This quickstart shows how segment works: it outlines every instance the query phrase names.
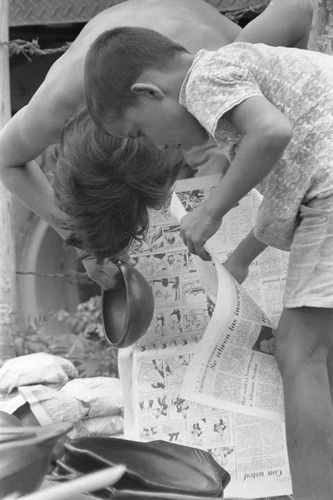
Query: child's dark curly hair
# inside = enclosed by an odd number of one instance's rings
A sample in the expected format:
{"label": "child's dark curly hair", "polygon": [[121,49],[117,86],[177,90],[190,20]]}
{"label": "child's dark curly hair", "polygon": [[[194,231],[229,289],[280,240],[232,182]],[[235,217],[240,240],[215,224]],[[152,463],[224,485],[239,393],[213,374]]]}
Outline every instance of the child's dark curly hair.
{"label": "child's dark curly hair", "polygon": [[59,207],[67,215],[66,219],[58,221],[59,225],[70,232],[67,243],[83,250],[98,259],[107,258],[116,258],[127,250],[133,240],[141,240],[149,224],[148,208],[159,209],[168,199],[179,170],[184,163],[182,152],[177,149],[162,151],[147,140],[142,138],[133,140],[118,138],[108,135],[95,124],[89,114],[86,107],[82,107],[66,124],[63,134],[54,182],[54,188]]}

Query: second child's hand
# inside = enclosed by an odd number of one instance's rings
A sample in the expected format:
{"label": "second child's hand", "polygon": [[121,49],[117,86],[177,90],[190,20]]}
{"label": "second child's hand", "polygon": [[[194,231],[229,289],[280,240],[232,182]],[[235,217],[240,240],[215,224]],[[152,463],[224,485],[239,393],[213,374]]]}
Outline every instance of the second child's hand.
{"label": "second child's hand", "polygon": [[216,233],[220,227],[222,222],[221,218],[214,216],[206,211],[204,203],[193,211],[184,216],[181,220],[181,228],[180,230],[183,241],[187,246],[190,252],[198,256],[204,260],[211,260],[211,257],[204,247],[208,239]]}

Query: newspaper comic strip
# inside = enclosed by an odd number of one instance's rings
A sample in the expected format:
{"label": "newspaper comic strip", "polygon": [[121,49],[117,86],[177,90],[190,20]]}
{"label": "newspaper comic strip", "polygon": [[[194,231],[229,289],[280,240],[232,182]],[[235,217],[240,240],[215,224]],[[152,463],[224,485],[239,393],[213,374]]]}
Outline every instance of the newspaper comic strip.
{"label": "newspaper comic strip", "polygon": [[[240,287],[218,262],[222,262],[241,240],[252,228],[261,197],[255,191],[242,200],[224,219],[222,227],[213,239],[216,267],[203,270],[184,245],[180,236],[178,218],[170,212],[170,206],[152,214],[149,234],[145,242],[131,253],[134,262],[151,284],[155,301],[154,318],[146,334],[133,348],[132,369],[131,435],[126,437],[139,440],[162,440],[209,450],[219,464],[231,474],[232,478],[224,497],[258,498],[292,493],[285,438],[282,397],[278,372],[270,367],[276,362],[269,351],[280,310],[287,262],[286,256],[276,250],[267,250],[252,265],[245,287]],[[185,210],[193,210],[211,191],[219,180],[215,175],[177,182],[176,191]],[[272,383],[261,388],[260,383],[270,378]],[[250,357],[246,360],[245,352],[250,352]]]}

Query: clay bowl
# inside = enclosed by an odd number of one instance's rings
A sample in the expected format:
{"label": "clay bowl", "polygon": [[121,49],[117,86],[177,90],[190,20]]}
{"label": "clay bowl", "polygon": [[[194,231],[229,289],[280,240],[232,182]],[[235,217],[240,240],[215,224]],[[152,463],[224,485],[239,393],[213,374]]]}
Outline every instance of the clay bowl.
{"label": "clay bowl", "polygon": [[73,424],[63,422],[42,427],[38,426],[22,426],[13,419],[6,421],[2,418],[2,424],[0,427],[0,499],[10,495],[17,495],[21,496],[34,491],[39,487],[48,471],[52,456],[53,451],[59,438],[68,432],[71,428]]}
{"label": "clay bowl", "polygon": [[123,284],[118,288],[102,291],[102,319],[105,335],[111,345],[118,348],[124,348],[130,346],[141,338],[146,332],[152,320],[154,308],[154,299],[152,289],[143,275],[134,267],[126,263],[120,263],[118,266],[123,278]]}
{"label": "clay bowl", "polygon": [[17,426],[18,427],[22,427],[22,423],[19,418],[15,416],[4,411],[0,411],[0,439],[1,437],[1,427],[13,427]]}

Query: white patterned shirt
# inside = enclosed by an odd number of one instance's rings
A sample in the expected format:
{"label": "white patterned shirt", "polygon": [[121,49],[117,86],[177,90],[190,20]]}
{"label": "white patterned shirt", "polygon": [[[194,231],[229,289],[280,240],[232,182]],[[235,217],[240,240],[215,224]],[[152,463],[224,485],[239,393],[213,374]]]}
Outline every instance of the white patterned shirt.
{"label": "white patterned shirt", "polygon": [[212,137],[231,163],[243,138],[223,115],[246,99],[255,96],[263,96],[287,116],[293,127],[293,136],[281,158],[257,187],[264,197],[259,211],[255,229],[256,237],[269,245],[286,250],[289,249],[297,223],[297,216],[301,205],[316,197],[322,198],[333,194],[333,57],[329,55],[305,50],[280,47],[272,47],[261,44],[233,43],[215,51],[200,50],[197,54],[182,86],[179,101],[196,118]]}

